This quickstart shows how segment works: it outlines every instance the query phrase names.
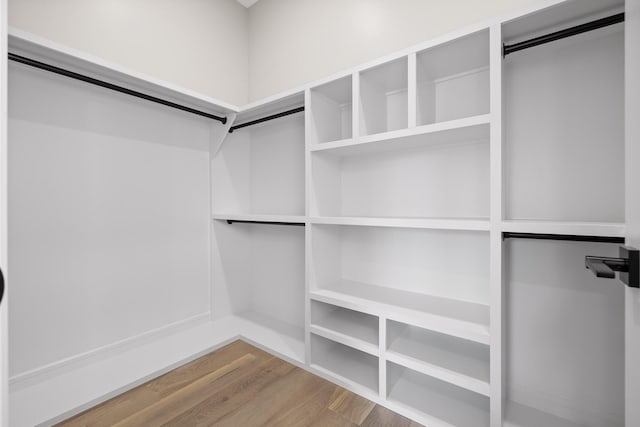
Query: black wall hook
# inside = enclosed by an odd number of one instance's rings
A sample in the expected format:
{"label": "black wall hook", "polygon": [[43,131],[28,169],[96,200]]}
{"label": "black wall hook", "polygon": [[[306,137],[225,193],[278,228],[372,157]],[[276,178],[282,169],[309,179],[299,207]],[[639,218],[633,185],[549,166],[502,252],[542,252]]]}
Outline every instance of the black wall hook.
{"label": "black wall hook", "polygon": [[620,272],[620,280],[628,286],[638,288],[640,287],[640,251],[635,248],[622,245],[619,249],[619,258],[590,256],[585,256],[585,267],[593,272],[597,277],[614,279],[616,272]]}

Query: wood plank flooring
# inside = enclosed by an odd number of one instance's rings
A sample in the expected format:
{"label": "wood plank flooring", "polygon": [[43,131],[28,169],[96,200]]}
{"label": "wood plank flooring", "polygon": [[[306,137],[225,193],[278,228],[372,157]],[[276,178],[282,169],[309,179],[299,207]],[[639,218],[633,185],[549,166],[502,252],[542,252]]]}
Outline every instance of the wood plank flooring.
{"label": "wood plank flooring", "polygon": [[244,342],[239,340],[58,424],[56,426],[116,426],[120,427],[141,426],[213,426],[230,427],[275,426],[312,427],[419,427],[420,425],[374,403]]}

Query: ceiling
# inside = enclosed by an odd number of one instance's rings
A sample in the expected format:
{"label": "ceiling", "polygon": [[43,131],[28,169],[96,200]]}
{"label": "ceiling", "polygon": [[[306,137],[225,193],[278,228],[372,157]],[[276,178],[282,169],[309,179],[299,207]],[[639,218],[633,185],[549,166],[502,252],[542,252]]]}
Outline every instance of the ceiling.
{"label": "ceiling", "polygon": [[260,0],[237,0],[240,4],[247,8],[249,8],[253,5],[258,1]]}

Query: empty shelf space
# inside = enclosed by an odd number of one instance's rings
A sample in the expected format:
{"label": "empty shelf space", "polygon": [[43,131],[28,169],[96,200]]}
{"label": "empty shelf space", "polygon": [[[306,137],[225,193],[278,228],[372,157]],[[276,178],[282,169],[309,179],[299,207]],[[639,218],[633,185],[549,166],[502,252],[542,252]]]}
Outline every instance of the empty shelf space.
{"label": "empty shelf space", "polygon": [[310,291],[313,300],[336,304],[371,313],[393,313],[388,316],[412,323],[442,333],[486,344],[489,340],[489,307],[485,305],[455,300],[396,289],[377,286],[347,280],[343,280],[328,286]]}
{"label": "empty shelf space", "polygon": [[311,152],[311,216],[413,217],[426,218],[489,218],[489,125],[485,123],[431,133],[410,136],[329,150]]}
{"label": "empty shelf space", "polygon": [[311,328],[314,333],[377,356],[379,352],[378,344],[379,340],[379,321],[378,317],[344,308],[337,306],[316,301],[311,301]]}
{"label": "empty shelf space", "polygon": [[418,412],[426,425],[433,426],[477,427],[489,426],[489,398],[446,383],[415,371],[397,365],[391,362],[387,362],[387,373],[388,379],[387,384],[388,392],[387,399],[391,402]]}
{"label": "empty shelf space", "polygon": [[407,128],[408,124],[408,60],[406,56],[394,61],[360,72],[360,119],[359,123],[360,135],[371,135],[394,130]]}
{"label": "empty shelf space", "polygon": [[370,393],[377,394],[378,390],[379,368],[378,358],[369,354],[329,340],[314,334],[311,334],[311,365],[313,368],[320,369],[332,376],[347,383],[356,385],[363,388]]}
{"label": "empty shelf space", "polygon": [[456,385],[484,395],[489,395],[489,346],[433,332],[414,326],[388,320],[387,325],[387,359],[396,363]]}
{"label": "empty shelf space", "polygon": [[[527,406],[512,401],[508,401],[506,407],[504,425],[506,427],[537,427],[541,426],[550,427],[595,427],[597,424],[587,424],[577,423],[555,415]],[[614,424],[608,424],[608,426],[615,427],[622,427],[624,423],[618,423]]]}
{"label": "empty shelf space", "polygon": [[311,89],[310,94],[310,106],[307,112],[309,118],[310,128],[311,143],[315,144],[348,139],[352,137],[352,115],[352,76],[350,75]]}
{"label": "empty shelf space", "polygon": [[489,113],[489,34],[488,30],[484,30],[417,53],[417,125],[423,125]]}

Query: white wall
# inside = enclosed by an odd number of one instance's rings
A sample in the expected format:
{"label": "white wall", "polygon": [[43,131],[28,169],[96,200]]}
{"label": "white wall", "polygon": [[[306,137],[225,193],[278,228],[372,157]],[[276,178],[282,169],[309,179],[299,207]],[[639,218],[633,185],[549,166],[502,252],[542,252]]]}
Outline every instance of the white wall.
{"label": "white wall", "polygon": [[251,100],[259,99],[328,75],[341,70],[430,39],[436,36],[516,8],[535,3],[540,0],[347,0],[261,0],[249,9],[249,94]]}
{"label": "white wall", "polygon": [[233,0],[9,0],[9,22],[11,26],[33,33],[61,44],[87,52],[131,69],[236,105],[245,104],[247,99],[248,57],[248,23],[247,10]]}
{"label": "white wall", "polygon": [[423,41],[463,26],[539,1],[535,0],[301,0],[261,0],[248,10],[233,0],[9,0],[9,24],[64,45],[85,51],[129,68],[233,104],[239,105],[274,94]]}
{"label": "white wall", "polygon": [[9,310],[10,332],[10,374],[14,376],[154,331],[162,330],[185,321],[209,318],[210,273],[209,268],[209,135],[221,126],[206,119],[18,64],[12,63],[9,70],[9,265],[12,272],[12,298]]}

